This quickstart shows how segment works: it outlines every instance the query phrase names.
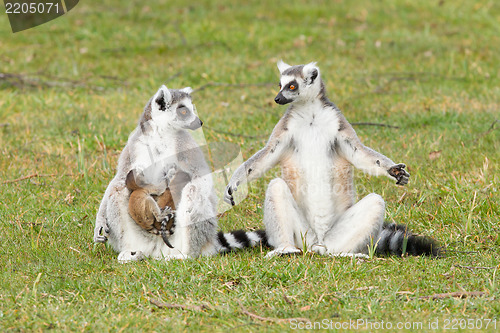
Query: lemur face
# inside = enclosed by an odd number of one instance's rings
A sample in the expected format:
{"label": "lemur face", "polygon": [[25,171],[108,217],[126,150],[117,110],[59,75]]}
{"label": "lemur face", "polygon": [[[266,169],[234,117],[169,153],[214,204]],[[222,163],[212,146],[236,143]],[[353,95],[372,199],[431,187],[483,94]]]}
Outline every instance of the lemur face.
{"label": "lemur face", "polygon": [[161,126],[166,126],[177,129],[186,129],[195,130],[202,126],[202,122],[196,114],[196,108],[192,102],[191,95],[192,89],[188,87],[180,90],[169,89],[165,86],[162,86],[154,96],[151,102],[151,119],[157,124]]}
{"label": "lemur face", "polygon": [[320,86],[318,78],[319,76],[319,69],[312,63],[305,65],[290,66],[281,61],[277,64],[281,74],[280,83],[279,82],[280,91],[275,98],[275,102],[282,105],[303,100],[307,100],[311,97],[315,97],[319,91]]}

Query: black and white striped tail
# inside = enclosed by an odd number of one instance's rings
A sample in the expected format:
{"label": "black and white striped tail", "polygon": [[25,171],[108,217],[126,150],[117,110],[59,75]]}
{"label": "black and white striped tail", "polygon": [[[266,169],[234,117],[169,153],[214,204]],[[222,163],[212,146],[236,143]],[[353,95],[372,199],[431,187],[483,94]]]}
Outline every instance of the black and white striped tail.
{"label": "black and white striped tail", "polygon": [[241,249],[250,247],[261,246],[270,247],[267,242],[267,238],[264,230],[248,231],[239,230],[235,230],[227,233],[223,233],[222,231],[218,232],[218,240],[220,247],[220,252],[224,253],[232,251],[237,249]]}
{"label": "black and white striped tail", "polygon": [[384,225],[376,246],[376,253],[383,254],[393,254],[401,256],[403,253],[417,256],[424,255],[435,257],[439,257],[442,256],[444,251],[437,241],[429,237],[416,235],[412,234],[406,225],[386,222]]}

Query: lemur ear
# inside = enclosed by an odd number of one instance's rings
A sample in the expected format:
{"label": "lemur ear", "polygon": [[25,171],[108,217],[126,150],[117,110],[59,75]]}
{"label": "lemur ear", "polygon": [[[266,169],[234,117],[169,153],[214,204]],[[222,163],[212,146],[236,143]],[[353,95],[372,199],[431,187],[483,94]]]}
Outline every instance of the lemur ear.
{"label": "lemur ear", "polygon": [[194,90],[190,87],[186,87],[182,89],[181,90],[181,91],[187,93],[187,94],[191,94],[193,91]]}
{"label": "lemur ear", "polygon": [[287,64],[281,60],[277,62],[277,66],[281,74],[287,69],[293,66]]}
{"label": "lemur ear", "polygon": [[316,65],[316,62],[312,62],[304,66],[303,70],[303,74],[305,78],[308,85],[312,84],[316,80],[319,75],[319,69]]}
{"label": "lemur ear", "polygon": [[166,106],[171,103],[170,102],[172,97],[170,92],[166,86],[164,85],[163,84],[155,95],[153,99],[155,104],[157,105],[159,110],[164,111],[166,110]]}

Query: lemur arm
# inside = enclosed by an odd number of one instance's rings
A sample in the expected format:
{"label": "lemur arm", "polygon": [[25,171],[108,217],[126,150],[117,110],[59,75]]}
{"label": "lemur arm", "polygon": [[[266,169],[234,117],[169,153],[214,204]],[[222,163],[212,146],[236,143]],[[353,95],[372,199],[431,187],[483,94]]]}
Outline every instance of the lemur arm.
{"label": "lemur arm", "polygon": [[357,168],[369,174],[377,176],[384,175],[395,178],[397,180],[397,184],[404,185],[408,183],[410,174],[405,170],[406,164],[397,164],[387,157],[380,153],[362,144],[351,125],[343,117],[339,120],[341,125],[338,134],[338,138],[336,144],[342,156]]}
{"label": "lemur arm", "polygon": [[241,165],[237,169],[232,176],[230,181],[226,188],[224,199],[229,204],[234,205],[233,194],[242,183],[249,182],[259,178],[267,171],[279,163],[290,144],[290,139],[286,134],[285,125],[282,118],[275,127],[265,147],[256,153]]}
{"label": "lemur arm", "polygon": [[139,174],[150,167],[155,164],[155,160],[152,154],[151,149],[147,143],[143,141],[133,137],[135,133],[131,134],[131,138],[125,148],[128,152],[126,156],[127,160],[126,163],[129,167],[127,171],[134,170]]}

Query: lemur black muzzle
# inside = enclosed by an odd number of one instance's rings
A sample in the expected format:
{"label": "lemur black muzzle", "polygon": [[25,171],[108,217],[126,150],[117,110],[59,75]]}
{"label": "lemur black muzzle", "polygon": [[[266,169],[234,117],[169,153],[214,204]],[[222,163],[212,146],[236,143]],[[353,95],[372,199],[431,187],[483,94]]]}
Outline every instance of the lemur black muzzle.
{"label": "lemur black muzzle", "polygon": [[199,128],[203,125],[203,123],[197,116],[196,119],[191,122],[188,127],[188,129],[195,130]]}
{"label": "lemur black muzzle", "polygon": [[284,105],[289,103],[293,100],[288,99],[282,95],[281,90],[277,95],[274,100],[277,104]]}

